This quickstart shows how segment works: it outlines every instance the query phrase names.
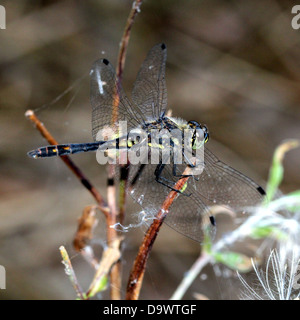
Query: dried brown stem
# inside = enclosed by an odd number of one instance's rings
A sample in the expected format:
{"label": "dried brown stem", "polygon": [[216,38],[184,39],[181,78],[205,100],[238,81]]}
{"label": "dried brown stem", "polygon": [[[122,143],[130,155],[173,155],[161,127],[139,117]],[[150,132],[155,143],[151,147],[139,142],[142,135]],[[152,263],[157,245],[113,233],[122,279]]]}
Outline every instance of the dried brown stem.
{"label": "dried brown stem", "polygon": [[[69,156],[65,155],[60,157],[67,166],[75,175],[80,181],[83,185],[92,195],[100,206],[100,210],[107,216],[108,214],[108,210],[107,205],[103,198],[99,192],[91,183],[88,179],[78,167],[74,163]],[[38,118],[35,114],[33,110],[26,110],[25,116],[34,124],[36,128],[47,141],[52,145],[56,145],[59,143],[55,139],[50,133],[44,125]]]}
{"label": "dried brown stem", "polygon": [[93,249],[90,244],[90,243],[93,238],[93,231],[98,223],[96,216],[97,205],[90,205],[84,208],[82,216],[78,220],[78,227],[73,242],[73,246],[75,250],[81,253],[92,266],[96,269],[98,268],[98,262],[95,256]]}
{"label": "dried brown stem", "polygon": [[[62,160],[67,166],[77,177],[86,188],[88,189],[95,199],[99,206],[99,209],[104,213],[106,217],[107,223],[108,242],[116,238],[115,234],[114,229],[110,228],[110,225],[116,223],[112,221],[112,217],[117,215],[117,208],[112,206],[112,199],[115,199],[115,195],[114,190],[108,188],[109,192],[109,200],[111,203],[106,203],[98,191],[91,183],[86,177],[80,169],[74,163],[69,156],[59,156]],[[34,124],[36,128],[47,141],[52,145],[57,145],[58,143],[44,125],[38,118],[32,110],[26,110],[25,116]],[[113,213],[108,209],[113,208]]]}
{"label": "dried brown stem", "polygon": [[63,261],[62,261],[65,266],[65,270],[68,275],[71,282],[74,288],[77,295],[81,300],[85,298],[84,294],[79,284],[73,268],[68,254],[64,246],[61,246],[59,249],[62,257]]}
{"label": "dried brown stem", "polygon": [[96,210],[97,206],[93,205],[92,205],[85,207],[82,215],[78,220],[78,226],[76,234],[73,241],[73,246],[78,252],[88,245],[93,237],[93,231],[98,222],[98,221],[95,216],[96,214]]}
{"label": "dried brown stem", "polygon": [[[122,223],[124,218],[125,213],[126,197],[126,193],[127,179],[122,179],[122,170],[126,170],[126,166],[120,167],[121,172],[120,193],[119,211],[117,214],[116,205],[116,194],[114,180],[114,174],[115,166],[111,165],[109,167],[109,178],[108,191],[107,193],[109,206],[111,213],[111,224],[118,222]],[[118,86],[121,86],[122,79],[125,63],[127,50],[130,37],[131,31],[136,15],[140,11],[140,7],[142,3],[142,0],[138,0],[133,2],[132,8],[127,19],[123,35],[121,41],[116,72],[118,79]],[[120,290],[121,286],[121,264],[119,260],[112,268],[111,273],[111,299],[116,300],[122,299],[121,298]],[[118,113],[119,101],[118,90],[116,90],[115,97],[112,114],[112,125],[116,122],[118,118]],[[110,232],[112,239],[117,238],[117,232],[113,228]]]}
{"label": "dried brown stem", "polygon": [[[107,222],[107,235],[108,245],[111,246],[114,240],[118,238],[117,231],[113,228],[109,227],[117,223],[118,213],[116,203],[116,190],[114,182],[115,166],[110,164],[108,167],[108,180],[107,193],[108,205],[110,209],[110,213],[109,218]],[[110,296],[112,300],[121,300],[121,295],[120,291],[121,287],[121,280],[120,263],[119,261],[111,268],[110,277],[110,281],[111,285],[110,290]]]}
{"label": "dried brown stem", "polygon": [[126,54],[130,37],[130,33],[136,16],[140,11],[141,3],[142,5],[142,0],[137,0],[133,2],[132,8],[128,17],[122,38],[120,46],[119,54],[118,59],[117,71],[116,71],[118,78],[120,82],[122,81],[122,77],[125,64]]}
{"label": "dried brown stem", "polygon": [[[116,204],[116,190],[114,182],[115,171],[115,166],[109,165],[107,196],[107,204],[97,190],[68,156],[61,156],[60,158],[77,177],[81,182],[90,192],[93,196],[98,204],[100,210],[106,215],[107,229],[107,239],[109,247],[114,250],[119,249],[121,242],[121,240],[115,229],[109,227],[119,221],[122,222],[125,213],[126,185],[126,178],[120,191],[120,211],[118,212]],[[140,9],[142,0],[138,0],[133,3],[132,8],[128,17],[122,38],[120,48],[116,73],[118,77],[118,83],[120,86],[121,82],[125,63],[126,54],[130,37],[130,33],[136,16]],[[113,300],[117,300],[121,298],[120,294],[121,282],[121,267],[120,262],[113,261],[110,274],[111,278],[111,297]],[[25,114],[27,118],[33,122],[40,133],[51,145],[57,145],[58,143],[53,137],[40,120],[36,116],[32,110],[28,110]],[[116,91],[116,97],[112,113],[112,124],[118,119],[118,111],[119,103],[118,94]],[[103,273],[100,267],[97,270],[94,280],[90,287],[88,294],[89,295],[93,289],[95,284]],[[89,221],[81,221],[82,224],[86,224]],[[106,268],[104,273],[109,272]],[[116,261],[120,257],[116,255],[117,256]],[[115,247],[117,243],[118,248]],[[103,265],[101,261],[100,266]]]}
{"label": "dried brown stem", "polygon": [[[138,253],[131,271],[127,287],[126,300],[137,300],[139,296],[146,267],[146,263],[155,240],[162,224],[170,207],[174,201],[180,194],[176,191],[172,190],[166,198],[162,205],[160,209],[148,230],[139,249]],[[182,189],[189,178],[188,176],[179,179],[173,188],[177,190],[182,190]],[[183,175],[189,175],[192,168],[187,167],[183,173]]]}
{"label": "dried brown stem", "polygon": [[120,258],[120,252],[119,248],[120,246],[121,238],[118,238],[111,242],[109,247],[104,251],[99,267],[98,266],[97,271],[95,274],[92,282],[86,294],[87,298],[93,297],[98,291],[99,285],[102,282],[103,278],[107,276],[107,275],[110,271],[112,267]]}
{"label": "dried brown stem", "polygon": [[[142,0],[137,0],[133,2],[132,8],[127,19],[125,27],[121,41],[120,46],[116,71],[117,76],[118,80],[118,86],[120,86],[122,81],[123,73],[125,65],[126,55],[132,27],[136,16],[140,11],[141,3],[142,5]],[[124,182],[120,189],[120,199],[119,218],[119,222],[123,222],[124,215],[125,213],[126,195],[127,177],[120,182]],[[118,118],[118,112],[119,102],[117,90],[116,95],[117,99],[113,100],[115,101],[113,108],[112,117],[112,125],[116,122]],[[125,171],[128,170],[127,166],[121,166],[121,170]],[[125,176],[121,174],[121,180]],[[111,172],[114,169],[110,169]]]}

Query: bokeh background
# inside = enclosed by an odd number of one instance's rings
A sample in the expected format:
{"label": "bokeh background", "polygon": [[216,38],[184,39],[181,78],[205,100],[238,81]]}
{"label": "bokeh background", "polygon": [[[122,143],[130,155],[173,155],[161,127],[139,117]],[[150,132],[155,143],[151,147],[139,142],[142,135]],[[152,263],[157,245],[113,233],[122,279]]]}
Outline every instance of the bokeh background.
{"label": "bokeh background", "polygon": [[[123,29],[132,4],[130,0],[42,1],[9,0],[0,2],[6,7],[7,29],[0,31],[0,162],[0,264],[6,267],[8,289],[0,291],[0,299],[75,299],[74,291],[64,271],[58,247],[63,244],[70,254],[75,271],[83,288],[87,289],[94,271],[72,247],[72,240],[77,227],[77,219],[86,205],[95,203],[93,199],[59,159],[33,160],[25,156],[28,150],[47,144],[24,116],[26,109],[33,109],[59,142],[91,142],[89,91],[89,70],[94,60],[105,56],[115,65]],[[218,0],[168,1],[146,0],[143,4],[134,24],[128,50],[123,82],[126,91],[130,92],[138,69],[149,49],[156,43],[165,42],[168,48],[167,71],[168,101],[174,115],[206,124],[210,131],[210,147],[218,157],[264,185],[274,149],[285,138],[300,138],[300,32],[291,27],[293,1],[275,0],[230,1]],[[141,299],[168,299],[199,254],[200,245],[164,226],[154,245],[147,267]],[[194,292],[204,294],[211,299],[233,299],[238,297],[241,287],[234,273],[219,266],[208,266],[186,294],[184,299],[194,299]],[[106,169],[97,165],[94,153],[73,156],[76,163],[99,189],[106,196]],[[293,150],[285,159],[285,177],[281,191],[286,192],[299,188],[300,175],[299,164],[300,150]],[[142,238],[144,229],[137,229],[126,234],[123,262],[124,289],[128,278],[128,274]],[[129,206],[127,214],[135,211]]]}

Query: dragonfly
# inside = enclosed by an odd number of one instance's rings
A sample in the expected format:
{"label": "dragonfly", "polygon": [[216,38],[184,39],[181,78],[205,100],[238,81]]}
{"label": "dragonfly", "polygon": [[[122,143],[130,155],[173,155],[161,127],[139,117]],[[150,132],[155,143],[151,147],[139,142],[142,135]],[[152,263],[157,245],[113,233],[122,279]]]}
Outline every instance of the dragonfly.
{"label": "dragonfly", "polygon": [[[171,204],[165,219],[165,223],[178,232],[198,242],[203,242],[204,228],[211,234],[215,233],[216,223],[213,207],[218,206],[240,211],[260,203],[265,195],[264,189],[251,179],[218,159],[206,146],[209,139],[209,133],[207,127],[196,121],[188,121],[167,115],[167,91],[165,77],[167,50],[166,45],[162,43],[156,45],[150,50],[139,71],[132,90],[131,99],[127,97],[122,87],[111,63],[106,59],[99,59],[93,65],[90,72],[91,82],[90,97],[92,109],[92,134],[94,142],[66,144],[47,146],[28,152],[28,156],[34,158],[45,158],[98,150],[109,143],[112,150],[131,149],[135,142],[129,143],[128,135],[118,135],[118,131],[114,129],[115,135],[111,140],[99,140],[98,133],[108,128],[116,128],[116,122],[125,121],[129,130],[143,129],[146,133],[146,144],[151,145],[150,133],[152,129],[164,129],[168,131],[176,129],[182,132],[186,129],[190,129],[192,133],[189,139],[192,147],[196,145],[196,137],[200,137],[205,145],[204,156],[199,174],[190,176],[181,190],[176,189],[176,184],[183,176],[186,167],[196,167],[194,163],[188,161],[181,164],[175,164],[172,155],[170,163],[147,163],[129,164],[128,189],[132,197],[142,208],[147,215],[154,217],[172,190],[178,193],[176,200]],[[171,149],[176,145],[181,144],[181,140],[172,140]],[[157,149],[164,147],[163,142],[158,139]]]}

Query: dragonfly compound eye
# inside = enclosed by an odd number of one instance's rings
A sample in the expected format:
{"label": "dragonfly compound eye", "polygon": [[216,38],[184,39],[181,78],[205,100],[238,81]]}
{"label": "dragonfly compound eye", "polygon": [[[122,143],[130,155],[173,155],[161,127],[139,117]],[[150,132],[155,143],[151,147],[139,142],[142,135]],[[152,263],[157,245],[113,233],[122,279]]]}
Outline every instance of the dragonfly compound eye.
{"label": "dragonfly compound eye", "polygon": [[194,150],[199,149],[203,146],[203,141],[206,143],[208,140],[208,130],[206,126],[204,124],[203,126],[199,123],[196,121],[189,121],[188,124],[194,131],[192,137],[192,147]]}
{"label": "dragonfly compound eye", "polygon": [[202,128],[196,128],[194,131],[192,139],[192,148],[195,150],[200,149],[206,141],[207,138],[206,133]]}
{"label": "dragonfly compound eye", "polygon": [[188,121],[188,125],[192,128],[194,129],[197,128],[201,128],[201,123],[200,125],[197,121],[191,120],[192,121]]}
{"label": "dragonfly compound eye", "polygon": [[204,124],[202,127],[202,129],[204,133],[204,141],[205,143],[208,142],[209,138],[209,134],[208,129]]}

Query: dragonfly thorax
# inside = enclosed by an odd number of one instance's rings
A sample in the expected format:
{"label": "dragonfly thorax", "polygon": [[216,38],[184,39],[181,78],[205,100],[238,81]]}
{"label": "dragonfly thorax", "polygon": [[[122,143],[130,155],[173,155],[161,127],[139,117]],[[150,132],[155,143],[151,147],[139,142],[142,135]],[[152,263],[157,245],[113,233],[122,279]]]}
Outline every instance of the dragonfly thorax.
{"label": "dragonfly thorax", "polygon": [[128,136],[128,140],[130,140],[129,147],[139,144],[148,144],[149,147],[153,147],[161,149],[177,147],[184,149],[187,145],[194,150],[200,149],[208,139],[208,129],[195,121],[187,121],[180,118],[162,116],[157,119],[146,121],[139,127],[131,130]]}

